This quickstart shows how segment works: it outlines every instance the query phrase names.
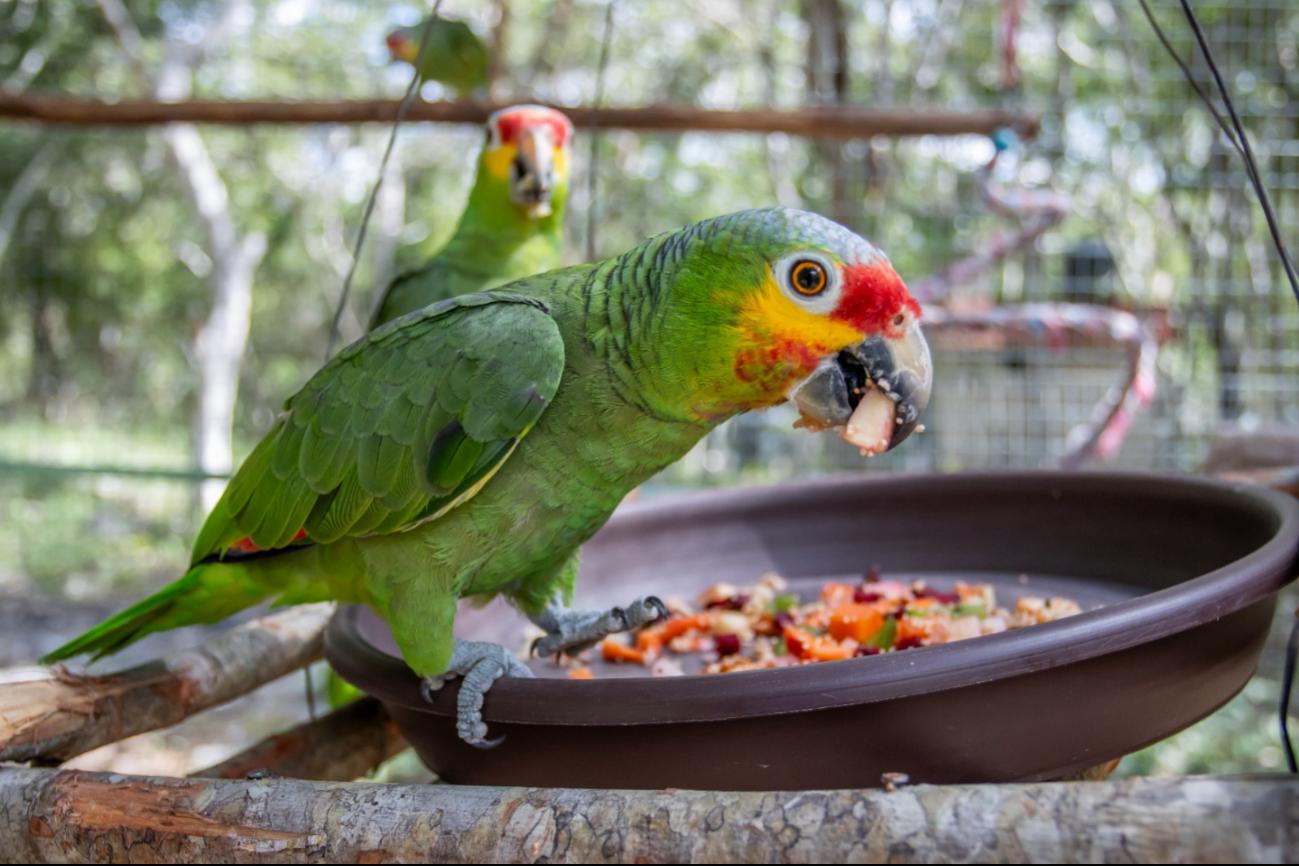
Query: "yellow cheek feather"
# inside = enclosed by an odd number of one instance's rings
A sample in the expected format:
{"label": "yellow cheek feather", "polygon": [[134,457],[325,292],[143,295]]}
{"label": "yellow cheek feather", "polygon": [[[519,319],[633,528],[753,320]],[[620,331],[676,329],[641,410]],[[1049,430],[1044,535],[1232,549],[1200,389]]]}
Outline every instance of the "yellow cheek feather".
{"label": "yellow cheek feather", "polygon": [[750,296],[741,309],[737,327],[739,344],[734,363],[735,376],[752,390],[749,399],[751,406],[770,405],[783,401],[790,386],[810,373],[821,359],[861,340],[863,335],[852,327],[801,308],[784,294],[768,270],[768,277],[762,290]]}
{"label": "yellow cheek feather", "polygon": [[762,291],[752,295],[742,308],[740,324],[747,338],[774,348],[790,348],[793,355],[822,357],[861,340],[863,335],[851,326],[809,311],[799,306],[783,293],[768,268],[768,276]]}
{"label": "yellow cheek feather", "polygon": [[506,143],[494,149],[486,150],[483,155],[484,164],[489,174],[497,179],[506,180],[509,176],[510,167],[517,154],[517,147],[513,144]]}
{"label": "yellow cheek feather", "polygon": [[556,176],[562,178],[568,178],[568,153],[566,148],[562,147],[555,147],[553,157],[553,168]]}

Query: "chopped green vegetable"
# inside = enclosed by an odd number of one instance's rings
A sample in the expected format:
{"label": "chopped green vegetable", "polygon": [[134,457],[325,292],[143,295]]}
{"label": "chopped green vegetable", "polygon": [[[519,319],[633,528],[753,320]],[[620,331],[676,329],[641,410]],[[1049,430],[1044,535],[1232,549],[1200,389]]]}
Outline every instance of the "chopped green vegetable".
{"label": "chopped green vegetable", "polygon": [[974,602],[970,603],[964,603],[957,605],[953,611],[953,616],[964,616],[973,615],[982,618],[987,616],[987,607],[985,603],[979,602]]}
{"label": "chopped green vegetable", "polygon": [[781,655],[788,654],[788,649],[784,637],[781,637],[775,644],[773,652],[777,655]]}
{"label": "chopped green vegetable", "polygon": [[894,641],[897,630],[897,622],[894,616],[890,615],[885,617],[883,624],[880,628],[870,640],[867,645],[882,649],[887,649],[891,647]]}
{"label": "chopped green vegetable", "polygon": [[798,607],[799,603],[797,595],[792,594],[783,594],[772,599],[768,604],[769,611],[773,613],[782,612],[788,612]]}

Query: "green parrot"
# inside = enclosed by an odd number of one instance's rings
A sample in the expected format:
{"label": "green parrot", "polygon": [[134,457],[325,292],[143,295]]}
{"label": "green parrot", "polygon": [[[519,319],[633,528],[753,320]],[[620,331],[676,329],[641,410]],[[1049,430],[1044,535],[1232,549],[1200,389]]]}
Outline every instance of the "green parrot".
{"label": "green parrot", "polygon": [[[423,60],[418,67],[421,81],[436,81],[454,89],[460,98],[469,97],[475,90],[488,86],[489,58],[488,50],[470,27],[464,22],[439,16],[432,23]],[[416,65],[428,19],[414,26],[401,28],[388,35],[386,40],[392,60]]]}
{"label": "green parrot", "polygon": [[569,157],[574,133],[571,122],[562,113],[542,106],[522,105],[499,110],[487,120],[487,139],[477,165],[475,181],[460,222],[448,243],[422,267],[399,277],[388,286],[374,312],[371,328],[440,300],[497,287],[514,280],[555,269],[561,265],[563,221],[568,190]]}
{"label": "green parrot", "polygon": [[221,619],[265,599],[283,605],[328,600],[368,604],[385,617],[407,662],[431,691],[460,676],[457,733],[470,744],[490,746],[481,713],[484,695],[498,676],[531,676],[526,666],[502,646],[452,637],[458,600],[503,595],[545,631],[533,649],[543,655],[573,651],[617,631],[638,627],[663,615],[662,603],[650,596],[606,612],[570,609],[580,547],[603,525],[627,492],[687,453],[709,431],[736,414],[793,400],[810,427],[835,429],[872,452],[893,448],[915,428],[928,400],[932,372],[917,305],[884,255],[847,229],[811,213],[777,208],[729,214],[663,234],[617,258],[531,277],[497,290],[452,298],[389,322],[339,353],[285,404],[285,411],[239,469],[199,533],[187,575],[48,655],[45,664],[83,653],[107,655],[151,632]]}

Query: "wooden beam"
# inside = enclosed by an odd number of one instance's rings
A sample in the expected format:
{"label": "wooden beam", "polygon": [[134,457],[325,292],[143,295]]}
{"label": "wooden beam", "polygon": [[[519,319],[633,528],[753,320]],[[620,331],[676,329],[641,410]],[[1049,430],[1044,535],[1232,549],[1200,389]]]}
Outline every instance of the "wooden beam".
{"label": "wooden beam", "polygon": [[[787,133],[791,135],[845,138],[883,136],[902,137],[929,135],[990,134],[998,128],[1011,127],[1025,137],[1035,134],[1040,118],[1033,112],[998,109],[875,109],[851,106],[786,109],[708,110],[686,105],[656,105],[632,108],[602,108],[598,113],[599,127],[654,132],[708,131],[713,132]],[[389,122],[395,118],[399,103],[396,99],[320,102],[214,101],[195,100],[173,103],[150,101],[109,102],[35,94],[9,94],[0,89],[0,118],[73,126],[140,126],[179,122],[236,125],[269,124],[273,125]],[[415,102],[408,111],[407,122],[479,124],[504,104],[473,102]],[[557,106],[579,127],[589,127],[596,113],[588,106]]]}
{"label": "wooden beam", "polygon": [[234,628],[194,648],[109,676],[74,675],[61,666],[6,672],[0,690],[0,760],[61,762],[90,750],[144,732],[172,725],[202,710],[229,701],[323,657],[322,631],[334,607],[330,604],[313,604],[294,607]]}
{"label": "wooden beam", "polygon": [[193,774],[193,778],[244,779],[252,772],[264,770],[288,778],[324,781],[349,781],[357,779],[406,748],[407,744],[381,705],[373,698],[366,697],[321,718],[268,738],[226,761]]}
{"label": "wooden beam", "polygon": [[6,862],[367,863],[396,862],[925,862],[1184,862],[1188,863],[1293,862],[1299,857],[1299,780],[1284,775],[1219,778],[1132,778],[1124,781],[903,787],[889,793],[880,789],[789,792],[620,791],[323,783],[289,780],[184,780],[8,767],[0,771],[0,860]]}

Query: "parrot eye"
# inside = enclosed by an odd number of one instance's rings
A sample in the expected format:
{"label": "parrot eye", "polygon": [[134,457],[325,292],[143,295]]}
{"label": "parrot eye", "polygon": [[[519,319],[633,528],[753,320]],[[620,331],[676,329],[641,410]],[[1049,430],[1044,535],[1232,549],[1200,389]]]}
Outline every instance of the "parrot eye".
{"label": "parrot eye", "polygon": [[795,264],[791,272],[791,282],[794,289],[801,294],[809,296],[820,294],[825,288],[827,284],[827,277],[825,271],[819,263],[812,261],[802,261]]}
{"label": "parrot eye", "polygon": [[838,303],[841,285],[840,269],[825,255],[811,252],[800,252],[785,257],[777,262],[773,270],[782,289],[791,300],[815,313],[827,315],[833,311]]}

